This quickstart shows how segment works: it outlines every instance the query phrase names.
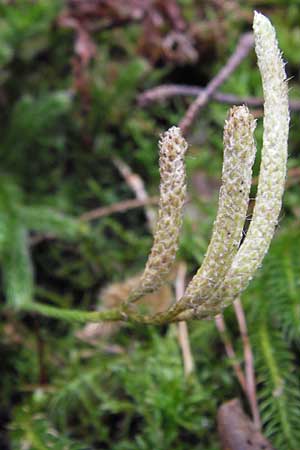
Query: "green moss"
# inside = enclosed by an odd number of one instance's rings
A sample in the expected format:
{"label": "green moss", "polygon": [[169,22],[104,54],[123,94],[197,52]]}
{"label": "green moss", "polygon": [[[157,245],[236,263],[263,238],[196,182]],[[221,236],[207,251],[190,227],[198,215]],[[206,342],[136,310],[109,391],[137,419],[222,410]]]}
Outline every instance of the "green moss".
{"label": "green moss", "polygon": [[[91,32],[97,53],[86,72],[88,83],[88,101],[74,90],[72,63],[76,33],[73,29],[60,27],[57,19],[64,7],[64,2],[51,0],[3,0],[0,7],[0,252],[2,269],[0,342],[1,360],[0,440],[0,448],[43,450],[47,448],[75,450],[192,449],[220,450],[216,424],[217,407],[226,400],[242,394],[232,372],[213,322],[193,323],[189,329],[196,370],[190,379],[184,379],[181,357],[173,326],[169,329],[126,325],[107,340],[101,339],[96,347],[75,337],[83,325],[12,310],[6,304],[21,307],[33,298],[58,310],[94,311],[98,305],[99,290],[109,283],[126,279],[142,270],[152,240],[141,208],[115,214],[86,224],[78,220],[82,213],[101,206],[107,206],[134,196],[114,166],[112,158],[118,156],[142,177],[151,196],[158,193],[158,135],[170,126],[178,123],[191,99],[180,97],[140,108],[136,101],[137,94],[160,83],[206,84],[224,64],[236,44],[239,34],[250,27],[252,4],[237,5],[237,9],[218,12],[210,3],[182,0],[178,2],[199,50],[199,61],[185,65],[163,60],[153,63],[142,51],[143,29],[140,23],[128,24],[117,28]],[[299,183],[295,182],[286,192],[279,235],[256,282],[245,296],[249,333],[254,345],[265,430],[281,449],[295,448],[296,431],[299,427],[299,399],[297,389],[299,350],[299,237],[297,231],[299,216]],[[193,274],[202,260],[209,240],[216,207],[216,183],[220,179],[222,159],[222,130],[228,107],[213,101],[201,111],[189,138],[191,144],[187,158],[190,202],[187,206],[179,257],[187,261],[189,275]],[[276,26],[281,47],[287,60],[288,75],[293,77],[290,97],[296,97],[299,90],[299,13],[294,3],[282,1],[260,2],[261,8],[269,15]],[[262,95],[255,60],[251,54],[222,87],[221,91],[238,95]],[[297,113],[292,116],[290,144],[291,167],[298,168],[300,135]],[[233,313],[230,309],[225,315],[240,358],[242,351]],[[211,192],[204,194],[194,180],[200,170],[211,182]],[[280,385],[279,378],[286,383],[281,397],[273,397]],[[260,148],[262,129],[258,123],[257,143]],[[259,311],[268,319],[262,323]]]}

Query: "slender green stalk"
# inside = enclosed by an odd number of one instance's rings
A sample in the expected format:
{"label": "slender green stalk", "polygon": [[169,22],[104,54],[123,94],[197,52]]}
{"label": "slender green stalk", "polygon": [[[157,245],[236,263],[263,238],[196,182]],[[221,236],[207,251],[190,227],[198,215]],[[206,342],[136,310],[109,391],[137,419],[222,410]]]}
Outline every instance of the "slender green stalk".
{"label": "slender green stalk", "polygon": [[52,318],[73,322],[79,322],[83,323],[88,322],[113,321],[123,320],[127,320],[127,316],[118,309],[113,309],[102,311],[84,311],[69,309],[65,309],[52,306],[35,302],[33,302],[24,306],[23,311],[35,313],[46,316]]}

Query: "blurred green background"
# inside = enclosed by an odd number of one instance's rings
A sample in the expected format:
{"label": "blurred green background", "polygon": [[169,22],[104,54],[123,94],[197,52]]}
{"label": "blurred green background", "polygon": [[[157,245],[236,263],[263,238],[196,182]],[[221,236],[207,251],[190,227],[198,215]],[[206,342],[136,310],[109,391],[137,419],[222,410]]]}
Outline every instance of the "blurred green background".
{"label": "blurred green background", "polygon": [[[128,325],[108,331],[100,327],[93,341],[84,326],[24,313],[22,307],[34,299],[60,307],[92,310],[101,307],[100,292],[105,286],[126,280],[143,270],[152,239],[142,207],[88,221],[79,220],[81,215],[97,208],[134,198],[134,194],[116,167],[115,158],[120,158],[143,179],[149,196],[158,195],[159,180],[157,143],[160,133],[180,121],[193,98],[174,96],[165,100],[141,105],[137,96],[149,88],[168,83],[205,86],[227,61],[243,32],[251,30],[254,8],[268,15],[275,26],[287,66],[291,99],[300,101],[300,1],[174,0],[69,0],[0,0],[0,176],[1,342],[0,448],[4,450],[90,450],[94,449],[149,450],[220,449],[216,426],[217,409],[225,400],[243,396],[233,372],[214,322],[193,323],[188,326],[196,371],[186,380],[175,327],[149,327]],[[261,270],[243,297],[255,359],[259,401],[265,433],[279,450],[299,450],[300,434],[299,346],[300,342],[300,230],[300,194],[299,111],[293,109],[291,116],[287,188],[277,234]],[[222,161],[222,129],[229,105],[211,100],[199,114],[188,136],[190,145],[187,157],[189,203],[186,208],[178,259],[187,262],[189,278],[200,264],[206,249],[216,211]],[[243,96],[262,96],[261,83],[253,50],[221,88],[220,92]],[[230,307],[225,315],[238,357],[242,361],[242,345],[233,311]],[[262,107],[252,109],[258,120],[256,135],[257,145],[261,149],[262,127]],[[254,169],[258,174],[259,158]]]}

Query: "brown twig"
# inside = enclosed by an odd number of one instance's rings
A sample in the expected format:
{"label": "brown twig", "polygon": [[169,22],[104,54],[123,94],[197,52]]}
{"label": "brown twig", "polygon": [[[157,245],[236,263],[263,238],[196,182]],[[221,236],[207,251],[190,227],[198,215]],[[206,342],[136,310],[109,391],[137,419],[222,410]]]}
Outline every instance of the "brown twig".
{"label": "brown twig", "polygon": [[206,87],[202,92],[189,107],[181,121],[179,125],[184,135],[186,134],[191,125],[200,109],[206,104],[212,95],[220,86],[231,74],[247,55],[252,47],[254,41],[252,33],[244,33],[240,38],[237,46],[234,52],[230,57],[225,65],[215,77],[210,81]]}
{"label": "brown twig", "polygon": [[[194,363],[190,344],[187,323],[184,321],[182,321],[177,324],[178,335],[178,339],[179,343],[182,353],[184,369],[184,373],[187,378],[193,371],[194,369]],[[185,288],[185,279],[187,268],[185,263],[181,262],[178,267],[177,274],[175,282],[176,300],[179,300],[183,296]]]}
{"label": "brown twig", "polygon": [[247,396],[247,386],[246,379],[240,364],[237,359],[236,353],[235,352],[230,338],[227,332],[226,326],[223,315],[220,314],[215,317],[215,322],[221,338],[225,348],[225,350],[231,364],[235,374],[246,396]]}
{"label": "brown twig", "polygon": [[[193,86],[173,84],[168,84],[164,85],[161,85],[143,92],[137,97],[137,101],[140,106],[145,106],[152,102],[165,100],[170,97],[179,96],[192,96],[192,97],[201,95],[205,89],[197,86]],[[217,91],[211,95],[211,98],[219,102],[232,105],[245,105],[253,107],[259,107],[263,106],[264,101],[262,97],[240,96],[237,95],[224,93]],[[291,110],[298,111],[300,110],[300,100],[291,100],[289,104]]]}
{"label": "brown twig", "polygon": [[[111,205],[94,209],[82,214],[79,219],[83,221],[90,221],[112,214],[112,213],[123,212],[142,206],[146,206],[146,215],[149,227],[152,231],[155,221],[155,214],[154,210],[148,207],[149,205],[158,204],[159,200],[158,196],[149,197],[144,187],[144,183],[140,176],[133,173],[130,167],[123,161],[114,157],[113,162],[129,186],[133,191],[137,198],[118,202]],[[39,234],[30,238],[30,246],[36,245],[45,240],[52,240],[56,238],[56,236],[52,234]]]}
{"label": "brown twig", "polygon": [[85,213],[80,216],[80,220],[87,221],[93,220],[99,218],[118,212],[124,212],[138,207],[151,205],[159,203],[159,197],[154,196],[152,197],[148,197],[144,199],[132,199],[121,201],[105,207],[100,207],[92,210]]}
{"label": "brown twig", "polygon": [[246,320],[243,308],[240,299],[236,299],[234,302],[234,308],[240,332],[242,339],[244,355],[245,365],[245,371],[247,394],[248,399],[250,406],[254,424],[259,431],[261,428],[261,423],[257,400],[255,375],[253,355],[249,338],[248,333]]}
{"label": "brown twig", "polygon": [[145,188],[144,182],[140,176],[132,171],[132,170],[125,162],[118,158],[114,158],[113,162],[125,180],[128,185],[134,193],[137,199],[144,202],[146,218],[147,218],[148,225],[151,231],[153,231],[156,220],[156,214],[152,208],[146,207],[152,203],[146,203],[149,198],[148,194]]}
{"label": "brown twig", "polygon": [[[78,219],[84,221],[89,221],[97,219],[115,213],[121,212],[125,212],[129,210],[147,205],[151,205],[158,204],[159,200],[159,196],[154,196],[152,197],[148,197],[144,199],[131,199],[118,202],[108,206],[96,208],[87,212],[82,214]],[[55,240],[57,237],[56,235],[49,233],[42,234],[37,234],[30,237],[30,246],[36,245],[43,241]]]}
{"label": "brown twig", "polygon": [[248,400],[250,407],[254,424],[257,430],[261,430],[261,424],[256,393],[256,387],[253,357],[250,341],[248,335],[246,320],[241,302],[238,298],[234,303],[234,308],[242,340],[245,364],[245,374],[237,361],[236,354],[229,336],[228,336],[224,319],[222,314],[216,316],[215,321],[226,351],[227,356],[229,357],[234,371],[237,378]]}

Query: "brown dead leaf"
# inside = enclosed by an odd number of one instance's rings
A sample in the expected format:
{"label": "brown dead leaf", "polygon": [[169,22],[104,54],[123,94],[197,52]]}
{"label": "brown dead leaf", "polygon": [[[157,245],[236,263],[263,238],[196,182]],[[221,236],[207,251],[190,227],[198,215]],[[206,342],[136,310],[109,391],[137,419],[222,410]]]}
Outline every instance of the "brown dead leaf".
{"label": "brown dead leaf", "polygon": [[219,407],[217,420],[218,422],[218,430],[223,450],[276,450],[267,439],[262,435],[260,431],[256,429],[253,423],[243,410],[239,399],[234,399],[223,404]]}
{"label": "brown dead leaf", "polygon": [[[101,291],[99,296],[101,300],[101,304],[99,309],[107,309],[119,307],[124,300],[126,300],[132,289],[136,287],[140,278],[140,275],[126,279],[124,282],[114,283],[108,286]],[[98,344],[100,340],[109,338],[117,332],[123,324],[120,322],[103,322],[99,324],[95,323],[87,324],[84,328],[77,332],[76,336],[80,339],[93,345]],[[171,305],[172,299],[172,292],[170,286],[165,285],[156,292],[144,296],[138,303],[140,308],[149,314],[152,314],[164,311]]]}

